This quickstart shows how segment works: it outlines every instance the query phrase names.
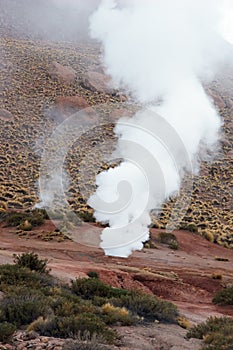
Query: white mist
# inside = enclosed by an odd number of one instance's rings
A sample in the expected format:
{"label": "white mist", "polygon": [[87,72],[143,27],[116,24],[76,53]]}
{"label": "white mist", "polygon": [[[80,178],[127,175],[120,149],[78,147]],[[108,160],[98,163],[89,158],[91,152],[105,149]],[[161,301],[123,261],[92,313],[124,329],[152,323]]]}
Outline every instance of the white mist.
{"label": "white mist", "polygon": [[[139,103],[147,107],[130,119],[121,119],[114,130],[119,139],[116,155],[124,160],[118,167],[102,173],[96,178],[97,190],[89,199],[89,203],[95,210],[95,218],[104,223],[108,223],[109,227],[103,230],[101,246],[107,255],[127,257],[134,251],[143,247],[143,242],[149,238],[150,213],[153,208],[159,208],[168,197],[178,191],[184,173],[192,171],[192,165],[199,150],[200,143],[207,149],[214,149],[221,125],[221,120],[210,98],[206,95],[202,83],[211,81],[219,67],[226,59],[228,47],[219,29],[221,27],[223,11],[218,0],[136,0],[120,1],[104,0],[91,18],[90,23],[91,36],[103,43],[105,71],[112,77],[116,87],[127,89]],[[160,137],[167,125],[164,136],[162,143]],[[170,128],[174,131],[173,137],[169,137]],[[183,156],[186,151],[188,157]]]}

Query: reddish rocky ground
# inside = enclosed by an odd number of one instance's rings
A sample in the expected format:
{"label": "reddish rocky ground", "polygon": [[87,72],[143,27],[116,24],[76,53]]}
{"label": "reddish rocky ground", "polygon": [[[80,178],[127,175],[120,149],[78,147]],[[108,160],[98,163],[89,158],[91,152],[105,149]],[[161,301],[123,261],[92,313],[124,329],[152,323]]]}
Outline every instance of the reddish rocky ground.
{"label": "reddish rocky ground", "polygon": [[[116,287],[131,288],[137,288],[156,295],[175,303],[183,315],[193,322],[199,322],[212,315],[219,315],[223,314],[233,316],[233,307],[221,307],[213,305],[211,301],[215,293],[227,285],[233,282],[233,272],[232,268],[233,258],[233,251],[210,242],[195,234],[185,231],[175,231],[179,246],[179,250],[171,250],[165,245],[157,243],[157,249],[143,249],[143,251],[135,252],[128,259],[105,256],[103,251],[97,247],[84,245],[77,242],[67,240],[63,242],[45,241],[35,237],[40,233],[49,230],[53,225],[48,221],[43,226],[31,232],[24,238],[17,235],[12,228],[1,228],[0,235],[1,250],[0,255],[0,263],[12,263],[12,253],[17,253],[33,251],[37,253],[42,257],[49,259],[49,265],[54,275],[65,281],[78,277],[85,277],[87,272],[91,270],[97,271],[103,281]],[[85,224],[77,229],[76,235],[80,240],[94,228],[95,236],[101,231],[101,227]],[[151,229],[151,234],[154,239],[161,230]],[[225,258],[229,261],[219,261],[215,258]]]}
{"label": "reddish rocky ground", "polygon": [[[0,264],[13,262],[12,254],[33,251],[37,253],[42,257],[49,259],[49,266],[52,274],[62,280],[67,282],[76,277],[86,277],[87,271],[94,270],[99,273],[101,280],[116,287],[131,288],[136,288],[171,301],[177,305],[181,316],[187,319],[192,323],[199,323],[211,316],[233,315],[233,307],[219,307],[211,303],[214,294],[225,286],[233,282],[233,251],[207,241],[198,235],[185,231],[175,231],[179,246],[179,250],[171,250],[165,245],[156,242],[157,249],[144,249],[135,253],[127,259],[105,256],[102,250],[94,246],[98,244],[98,234],[102,229],[96,225],[83,224],[75,234],[76,240],[84,241],[84,237],[92,236],[93,245],[89,246],[68,240],[62,242],[52,241],[45,241],[37,237],[54,228],[49,220],[44,225],[32,231],[26,237],[20,237],[14,228],[0,228]],[[144,350],[169,349],[177,350],[179,349],[196,350],[200,349],[201,341],[193,339],[189,341],[185,339],[186,330],[176,325],[159,325],[155,324],[148,327],[118,327],[118,331],[123,337],[124,349]],[[156,238],[161,230],[151,229],[152,240]],[[35,342],[35,349],[45,341],[38,338]],[[33,345],[28,341],[23,342],[18,345],[24,344],[26,348]],[[217,261],[216,257],[228,259],[228,261]],[[96,241],[93,237],[93,231],[96,236]],[[220,279],[215,279],[217,275]]]}

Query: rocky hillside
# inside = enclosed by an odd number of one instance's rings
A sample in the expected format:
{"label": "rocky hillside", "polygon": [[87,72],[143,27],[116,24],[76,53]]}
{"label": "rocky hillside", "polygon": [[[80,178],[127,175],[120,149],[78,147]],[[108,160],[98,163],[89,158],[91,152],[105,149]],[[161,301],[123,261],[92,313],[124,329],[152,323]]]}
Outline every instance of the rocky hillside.
{"label": "rocky hillside", "polygon": [[[4,11],[1,15],[0,62],[0,116],[1,120],[0,141],[1,154],[0,185],[0,205],[2,210],[11,209],[26,209],[31,208],[39,201],[38,194],[38,182],[40,163],[43,147],[49,136],[59,122],[86,106],[94,108],[101,103],[103,117],[109,115],[108,104],[113,105],[122,101],[122,96],[109,88],[107,79],[103,74],[100,58],[100,49],[97,44],[85,42],[76,42],[70,43],[62,42],[44,41],[28,38],[23,35],[19,38],[8,31],[8,23]],[[232,94],[233,88],[232,69],[228,68],[225,72],[221,73],[211,85],[206,88],[213,99],[222,117],[223,125],[220,141],[220,147],[212,162],[201,162],[200,176],[195,176],[192,194],[181,193],[180,202],[184,201],[182,195],[191,196],[192,200],[182,222],[181,227],[200,233],[210,240],[233,248],[233,218],[232,213],[233,199],[232,187],[233,107]],[[114,147],[115,141],[113,130],[114,125],[107,124],[93,132],[83,135],[81,139],[72,146],[66,158],[66,170],[70,179],[69,186],[67,193],[72,209],[78,212],[90,211],[86,204],[86,200],[95,188],[95,177],[98,172],[109,167],[105,162],[103,154],[110,152],[109,143]],[[159,217],[154,219],[155,227],[163,228],[166,224],[174,206],[176,199],[172,198],[170,202],[166,203]],[[116,111],[115,120],[121,116],[121,111]],[[86,171],[79,172],[79,163]],[[91,153],[95,153],[95,158],[91,157]],[[84,192],[87,198],[82,198]]]}

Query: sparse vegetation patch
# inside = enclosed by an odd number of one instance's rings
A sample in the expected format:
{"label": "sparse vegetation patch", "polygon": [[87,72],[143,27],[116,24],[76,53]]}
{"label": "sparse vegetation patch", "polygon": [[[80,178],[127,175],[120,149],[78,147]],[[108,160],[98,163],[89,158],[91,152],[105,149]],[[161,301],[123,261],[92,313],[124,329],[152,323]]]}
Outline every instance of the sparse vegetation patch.
{"label": "sparse vegetation patch", "polygon": [[197,325],[190,329],[187,334],[187,339],[192,338],[203,339],[204,344],[201,350],[233,350],[233,318],[227,317],[221,317],[219,318],[215,317],[211,317],[205,322]]}
{"label": "sparse vegetation patch", "polygon": [[[5,341],[17,329],[27,328],[28,331],[34,331],[43,336],[65,338],[84,338],[86,333],[90,334],[91,339],[96,336],[101,337],[105,343],[114,344],[120,337],[112,327],[116,325],[127,326],[145,322],[152,322],[156,321],[177,323],[177,307],[171,303],[150,295],[145,294],[138,291],[133,291],[120,288],[115,288],[102,282],[95,271],[89,271],[90,278],[72,280],[71,285],[62,284],[51,276],[47,267],[47,260],[41,259],[36,253],[24,253],[20,255],[14,255],[14,265],[0,265],[0,289],[3,293],[3,297],[0,301],[0,338]],[[87,344],[93,348],[93,342],[88,340]],[[83,341],[80,346],[85,349]]]}
{"label": "sparse vegetation patch", "polygon": [[215,304],[224,305],[233,305],[233,285],[232,285],[218,292],[213,299],[213,303]]}

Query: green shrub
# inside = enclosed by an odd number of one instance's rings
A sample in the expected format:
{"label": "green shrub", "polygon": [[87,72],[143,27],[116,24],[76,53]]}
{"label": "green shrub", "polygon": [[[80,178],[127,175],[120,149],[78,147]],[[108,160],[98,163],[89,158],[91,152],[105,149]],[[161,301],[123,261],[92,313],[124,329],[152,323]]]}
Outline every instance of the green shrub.
{"label": "green shrub", "polygon": [[59,297],[61,298],[56,299],[51,305],[52,308],[55,315],[61,317],[76,316],[83,313],[98,313],[97,307],[96,307],[89,301],[84,300],[77,298],[72,300],[71,298]]}
{"label": "green shrub", "polygon": [[37,209],[33,209],[32,211],[35,216],[41,216],[44,220],[48,220],[49,218],[48,214],[46,210],[47,209],[41,208],[35,208]]}
{"label": "green shrub", "polygon": [[15,212],[11,212],[13,213],[9,213],[6,218],[6,222],[7,226],[14,227],[16,227],[23,223],[26,219],[27,221],[28,215],[26,213],[20,212],[21,213]]}
{"label": "green shrub", "polygon": [[11,289],[13,290],[17,287],[22,287],[24,286],[28,288],[38,289],[50,287],[55,286],[56,282],[54,278],[48,274],[42,274],[35,271],[32,271],[27,268],[24,268],[17,265],[11,265],[7,264],[5,265],[0,265],[0,289],[2,291]]}
{"label": "green shrub", "polygon": [[[95,271],[90,271],[90,275],[94,278],[80,279],[73,280],[71,285],[61,285],[50,275],[46,269],[45,261],[39,259],[37,255],[33,253],[28,253],[14,257],[16,265],[0,265],[0,288],[4,293],[4,298],[0,302],[0,323],[8,322],[18,327],[24,327],[30,324],[28,329],[38,331],[41,335],[65,338],[73,337],[74,338],[81,336],[83,342],[83,337],[88,331],[92,337],[96,334],[103,337],[104,341],[112,343],[118,337],[117,333],[110,328],[109,325],[130,325],[144,320],[150,322],[157,320],[163,322],[176,322],[177,311],[174,305],[150,295],[143,294],[139,292],[115,288],[104,283],[96,277]],[[40,265],[41,260],[43,264]]]}
{"label": "green shrub", "polygon": [[44,213],[37,209],[36,210],[24,212],[10,212],[6,214],[5,219],[7,226],[13,227],[17,227],[24,224],[25,222],[26,221],[32,225],[32,227],[34,227],[42,225],[44,223],[45,217]]}
{"label": "green shrub", "polygon": [[161,300],[155,296],[139,293],[141,292],[131,292],[130,295],[121,296],[121,298],[113,300],[112,301],[114,305],[123,307],[123,306],[134,314],[138,315],[142,320],[150,322],[154,322],[156,320],[167,323],[177,323],[177,315],[178,317],[177,309],[175,305],[167,301]]}
{"label": "green shrub", "polygon": [[176,236],[172,233],[168,232],[160,232],[158,238],[161,243],[170,245],[172,243],[177,242],[177,240]]}
{"label": "green shrub", "polygon": [[104,340],[110,343],[114,342],[117,336],[117,333],[106,326],[106,324],[97,316],[93,314],[87,313],[89,314],[84,313],[76,316],[64,317],[55,317],[46,320],[40,319],[36,322],[33,323],[33,330],[44,336],[48,336],[66,338],[75,338],[84,335],[87,331],[91,335],[96,334],[102,336]]}
{"label": "green shrub", "polygon": [[3,299],[0,303],[0,322],[7,321],[19,327],[23,325],[27,325],[40,316],[46,315],[47,311],[47,304],[45,299],[40,295],[28,292],[24,292],[17,296],[10,296]]}
{"label": "green shrub", "polygon": [[179,244],[177,240],[172,240],[169,244],[169,248],[173,250],[178,250],[179,248]]}
{"label": "green shrub", "polygon": [[110,298],[119,297],[122,295],[127,295],[129,292],[126,290],[122,289],[114,288],[109,285],[107,285],[100,280],[95,278],[91,278],[87,279],[83,278],[81,279],[77,279],[72,281],[72,285],[71,288],[72,292],[81,297],[84,299],[91,299],[97,296],[104,298]]}
{"label": "green shrub", "polygon": [[188,339],[192,338],[203,339],[205,344],[202,348],[202,350],[233,350],[233,318],[225,317],[218,318],[216,317],[211,317],[205,322],[197,325],[190,329],[187,334]]}
{"label": "green shrub", "polygon": [[79,211],[78,214],[78,216],[82,221],[87,222],[94,222],[92,223],[96,222],[96,221],[95,217],[94,217],[92,212],[88,211]]}
{"label": "green shrub", "polygon": [[176,237],[173,233],[167,232],[160,232],[158,237],[158,241],[163,244],[167,244],[171,250],[172,249],[177,250],[179,248],[179,244]]}
{"label": "green shrub", "polygon": [[229,287],[222,290],[217,293],[213,299],[213,303],[215,304],[226,305],[233,305],[233,285]]}
{"label": "green shrub", "polygon": [[99,274],[95,271],[90,271],[88,272],[87,273],[88,277],[93,278],[99,278]]}
{"label": "green shrub", "polygon": [[152,239],[150,239],[145,242],[144,243],[144,248],[149,249],[158,249],[158,247]]}
{"label": "green shrub", "polygon": [[99,306],[101,306],[109,302],[109,298],[103,297],[105,298],[98,296],[94,296],[92,300],[93,305],[101,307]]}
{"label": "green shrub", "polygon": [[8,342],[13,334],[16,330],[16,326],[8,322],[1,322],[0,325],[0,341],[3,342]]}
{"label": "green shrub", "polygon": [[24,253],[20,255],[16,255],[16,254],[13,255],[15,264],[21,267],[25,267],[31,269],[29,270],[36,271],[42,273],[47,273],[50,271],[47,267],[48,260],[46,259],[40,259],[38,255],[39,254],[37,254],[33,252],[28,252],[30,253]]}
{"label": "green shrub", "polygon": [[132,314],[137,315],[147,321],[152,321],[157,320],[165,322],[176,322],[177,311],[176,306],[169,302],[161,300],[153,296],[134,291],[134,292],[122,289],[117,289],[105,284],[101,281],[97,279],[77,279],[73,281],[71,288],[74,293],[84,299],[91,299],[93,303],[98,306],[102,306],[109,302],[114,306],[119,307],[124,307],[132,313]]}
{"label": "green shrub", "polygon": [[198,226],[197,228],[196,224],[192,223],[183,223],[180,226],[180,228],[181,230],[185,230],[189,231],[193,233],[198,233]]}

